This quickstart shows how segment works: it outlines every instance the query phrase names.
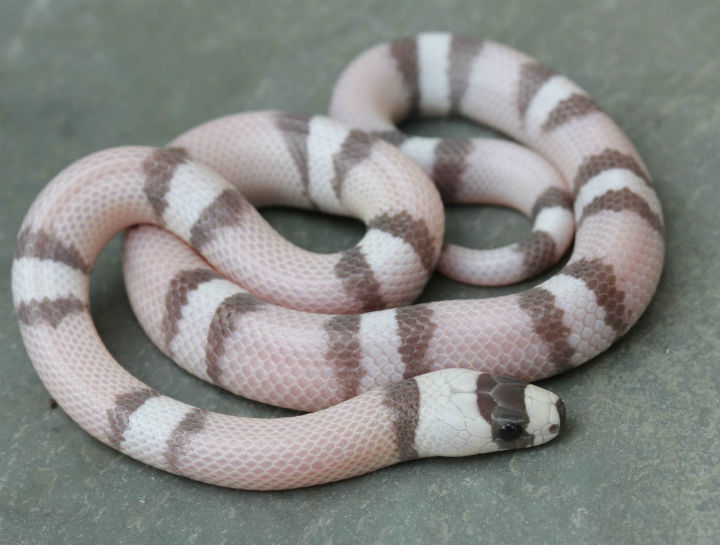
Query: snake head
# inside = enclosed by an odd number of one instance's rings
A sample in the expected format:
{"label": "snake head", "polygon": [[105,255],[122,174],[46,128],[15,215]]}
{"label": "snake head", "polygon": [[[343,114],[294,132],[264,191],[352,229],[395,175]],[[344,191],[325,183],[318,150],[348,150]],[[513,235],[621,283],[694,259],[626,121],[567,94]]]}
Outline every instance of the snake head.
{"label": "snake head", "polygon": [[529,447],[542,444],[556,437],[559,433],[565,418],[565,409],[563,403],[556,394],[536,386],[508,377],[483,374],[478,377],[477,386],[478,407],[489,423],[495,450],[504,450]]}
{"label": "snake head", "polygon": [[549,391],[510,377],[497,376],[463,369],[450,369],[416,377],[420,388],[420,399],[434,400],[432,406],[426,414],[421,413],[415,438],[418,456],[460,456],[536,446],[552,440],[560,433],[565,417],[564,405],[557,395]]}

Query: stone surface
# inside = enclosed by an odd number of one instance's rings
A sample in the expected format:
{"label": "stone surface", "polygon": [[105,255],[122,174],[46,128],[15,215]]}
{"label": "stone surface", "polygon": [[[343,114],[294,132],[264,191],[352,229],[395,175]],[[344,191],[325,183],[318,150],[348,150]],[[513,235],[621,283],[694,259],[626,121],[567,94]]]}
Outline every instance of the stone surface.
{"label": "stone surface", "polygon": [[[601,0],[596,2],[459,0],[390,2],[346,0],[323,2],[150,1],[146,2],[9,0],[0,2],[0,164],[3,211],[0,222],[0,358],[0,542],[33,543],[427,543],[716,543],[720,541],[720,285],[718,173],[720,169],[720,32],[720,6],[717,1]],[[46,182],[66,164],[97,149],[124,144],[161,144],[200,122],[235,111],[274,108],[311,113],[325,111],[332,83],[353,55],[379,41],[428,29],[443,29],[506,42],[537,57],[582,85],[630,135],[653,173],[666,214],[668,257],[658,294],[640,322],[609,351],[577,370],[543,383],[564,398],[570,422],[562,438],[540,449],[463,459],[419,460],[337,484],[280,493],[249,493],[212,487],[148,468],[98,443],[50,404],[21,344],[11,303],[9,269],[16,233],[25,210]],[[269,417],[288,413],[231,397],[177,369],[151,346],[133,319],[122,286],[117,239],[104,253],[92,280],[93,313],[106,344],[129,370],[163,392],[213,410]],[[341,249],[358,240],[364,231],[358,222],[272,209],[264,213],[280,231],[302,246],[321,251]],[[522,238],[530,223],[504,211],[459,206],[449,212],[449,239],[477,246],[498,245]],[[511,291],[468,288],[434,276],[422,300],[482,296]],[[410,129],[423,134],[479,134],[469,123],[409,124]]]}

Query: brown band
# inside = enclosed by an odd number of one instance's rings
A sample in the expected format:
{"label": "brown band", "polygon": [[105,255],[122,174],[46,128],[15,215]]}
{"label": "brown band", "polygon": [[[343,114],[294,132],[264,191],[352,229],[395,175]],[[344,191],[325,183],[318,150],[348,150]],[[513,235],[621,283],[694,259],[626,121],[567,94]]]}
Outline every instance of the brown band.
{"label": "brown band", "polygon": [[390,416],[393,426],[398,453],[398,460],[402,461],[417,458],[418,454],[415,445],[415,437],[419,419],[420,394],[416,379],[410,379],[385,387],[385,397],[382,403],[392,411]]}
{"label": "brown band", "polygon": [[188,161],[189,157],[186,151],[181,148],[156,149],[142,162],[142,168],[146,178],[144,186],[144,192],[154,211],[160,221],[167,206],[166,195],[169,189],[170,182],[178,166]]}

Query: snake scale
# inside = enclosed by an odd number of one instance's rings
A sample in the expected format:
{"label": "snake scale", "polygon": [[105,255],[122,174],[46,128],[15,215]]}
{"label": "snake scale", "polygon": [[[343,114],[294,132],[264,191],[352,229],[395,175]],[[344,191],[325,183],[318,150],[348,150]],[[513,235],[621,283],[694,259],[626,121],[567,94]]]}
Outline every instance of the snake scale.
{"label": "snake scale", "polygon": [[[164,148],[123,147],[100,151],[77,161],[59,173],[35,199],[20,229],[12,272],[13,300],[27,352],[48,392],[81,427],[101,441],[145,463],[198,480],[229,487],[266,490],[307,486],[351,477],[415,457],[464,455],[538,445],[558,436],[564,417],[563,403],[552,393],[527,383],[573,368],[605,350],[633,325],[649,303],[659,281],[664,254],[662,211],[647,169],[627,137],[581,88],[537,61],[504,45],[441,33],[424,33],[373,47],[356,58],[341,75],[332,95],[329,118],[270,111],[239,114],[215,120],[184,133]],[[89,311],[89,275],[100,251],[113,235],[127,228],[124,263],[128,296],[145,331],[162,350],[193,375],[249,398],[311,413],[281,419],[252,419],[218,414],[174,400],[137,380],[112,358],[98,336]],[[515,207],[533,219],[532,232],[516,245],[481,251],[443,244],[443,197],[446,202],[487,202]],[[360,218],[368,229],[355,247],[334,254],[313,254],[290,244],[271,229],[254,207],[287,205]],[[531,277],[557,261],[571,244],[573,223],[577,228],[570,260],[557,274],[529,290],[504,297],[411,304],[436,266],[448,276],[474,283],[499,284]],[[483,139],[464,140],[412,137],[397,130],[398,121],[415,114],[426,116],[459,115],[496,128],[523,144]]]}

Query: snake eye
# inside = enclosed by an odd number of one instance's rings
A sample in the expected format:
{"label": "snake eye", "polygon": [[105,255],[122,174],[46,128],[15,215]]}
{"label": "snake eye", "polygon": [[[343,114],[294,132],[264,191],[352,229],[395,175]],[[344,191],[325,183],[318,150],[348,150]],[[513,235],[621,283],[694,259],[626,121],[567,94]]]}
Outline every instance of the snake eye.
{"label": "snake eye", "polygon": [[501,439],[505,441],[513,441],[517,439],[523,432],[523,428],[519,425],[515,423],[506,423],[502,425],[498,435]]}

